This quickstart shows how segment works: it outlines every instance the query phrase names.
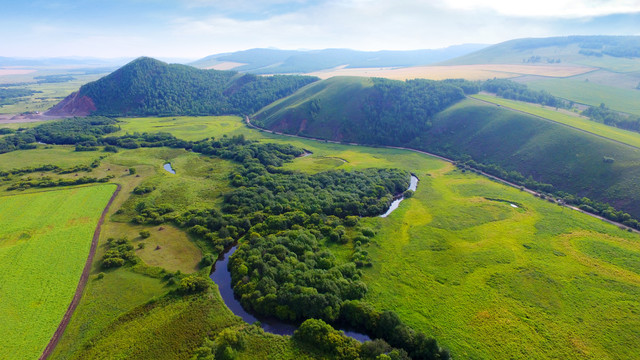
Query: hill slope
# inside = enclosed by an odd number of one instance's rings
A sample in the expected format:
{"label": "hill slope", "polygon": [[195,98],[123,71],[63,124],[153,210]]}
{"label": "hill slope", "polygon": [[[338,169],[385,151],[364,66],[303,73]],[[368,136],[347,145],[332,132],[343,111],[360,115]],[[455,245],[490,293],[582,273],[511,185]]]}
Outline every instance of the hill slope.
{"label": "hill slope", "polygon": [[[427,107],[424,113],[417,112],[420,107],[405,98],[389,96],[375,91],[376,80],[347,79],[352,85],[346,86],[347,80],[331,79],[312,84],[255,114],[255,123],[267,128],[293,134],[349,142],[403,146],[432,152],[459,159],[470,157],[479,162],[498,165],[508,171],[515,170],[538,181],[552,184],[558,190],[612,204],[636,217],[640,216],[640,150],[532,116],[468,99],[441,112],[446,107],[457,101],[455,95],[450,102],[437,101],[424,103]],[[384,104],[382,116],[376,117],[369,114],[368,99],[376,99],[378,104]],[[615,159],[612,163],[603,161],[605,157]],[[440,83],[454,88],[455,83]],[[334,114],[344,114],[341,118]]]}
{"label": "hill slope", "polygon": [[405,82],[378,78],[336,77],[311,84],[287,98],[270,105],[258,112],[254,117],[258,125],[283,132],[343,141],[350,141],[369,144],[383,144],[388,145],[407,142],[414,138],[416,132],[424,131],[430,127],[429,119],[437,112],[462,99],[464,95],[463,90],[449,82],[441,82],[426,80],[410,80]]}
{"label": "hill slope", "polygon": [[532,64],[567,63],[591,66],[603,68],[617,68],[626,63],[638,63],[637,58],[640,58],[640,36],[571,36],[567,37],[533,38],[510,40],[442,63],[448,65],[491,64],[520,64],[527,63]]}
{"label": "hill slope", "polygon": [[233,53],[211,55],[189,64],[201,68],[209,68],[224,62],[233,62],[240,66],[233,69],[244,72],[277,74],[282,73],[304,73],[334,68],[340,66],[347,66],[353,68],[380,67],[400,67],[424,65],[458,57],[486,47],[486,45],[476,44],[465,44],[439,49],[433,49],[402,51],[378,51],[372,52],[343,49],[305,50],[253,49]]}
{"label": "hill slope", "polygon": [[95,114],[113,116],[152,115],[214,115],[251,113],[264,106],[295,91],[299,88],[318,79],[312,77],[288,76],[259,77],[254,75],[242,75],[232,71],[201,70],[185,65],[169,64],[150,58],[140,58],[133,61],[107,76],[83,86],[51,109],[47,114],[56,115],[82,115]]}

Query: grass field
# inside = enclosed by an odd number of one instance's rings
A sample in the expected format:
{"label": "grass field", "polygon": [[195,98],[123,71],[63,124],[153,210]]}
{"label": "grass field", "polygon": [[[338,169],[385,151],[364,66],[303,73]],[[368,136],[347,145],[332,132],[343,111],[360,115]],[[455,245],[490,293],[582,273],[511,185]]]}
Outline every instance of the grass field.
{"label": "grass field", "polygon": [[640,116],[640,90],[630,89],[623,89],[618,87],[599,84],[582,80],[566,79],[543,79],[537,80],[527,81],[527,85],[532,89],[537,90],[545,90],[556,96],[587,105],[598,106],[602,103],[606,104],[611,109]]}
{"label": "grass field", "polygon": [[527,113],[545,118],[568,126],[582,130],[636,147],[640,147],[640,134],[638,133],[616,128],[592,121],[574,114],[555,110],[551,108],[529,103],[505,99],[490,95],[484,94],[471,95],[471,97]]}
{"label": "grass field", "polygon": [[129,118],[120,118],[122,131],[113,135],[137,132],[168,132],[181,139],[188,140],[198,140],[212,136],[222,136],[220,134],[225,134],[232,136],[243,132],[243,124],[237,121],[238,117],[232,116],[191,117],[185,116],[183,117],[169,117]]}
{"label": "grass field", "polygon": [[0,197],[0,293],[0,331],[3,335],[3,344],[0,348],[0,358],[25,359],[37,358],[41,354],[58,325],[72,298],[79,281],[89,250],[92,237],[98,220],[115,188],[112,184],[80,188],[45,192],[34,194],[7,196]]}
{"label": "grass field", "polygon": [[107,154],[99,152],[76,152],[74,146],[46,146],[38,145],[38,149],[13,151],[9,153],[0,154],[0,170],[4,170],[22,168],[50,164],[59,166],[65,168],[77,165],[88,165],[101,156]]}
{"label": "grass field", "polygon": [[[407,322],[434,336],[458,358],[473,359],[606,359],[633,358],[637,355],[636,341],[640,336],[640,321],[637,316],[640,306],[640,276],[638,269],[639,237],[598,220],[549,203],[512,188],[506,187],[477,176],[453,171],[451,167],[445,167],[428,177],[417,168],[421,181],[413,198],[403,202],[398,210],[386,218],[367,219],[366,223],[377,230],[376,243],[368,249],[374,261],[374,268],[365,271],[365,280],[370,289],[366,299],[379,308],[395,310]],[[486,198],[507,200],[498,202]]]}

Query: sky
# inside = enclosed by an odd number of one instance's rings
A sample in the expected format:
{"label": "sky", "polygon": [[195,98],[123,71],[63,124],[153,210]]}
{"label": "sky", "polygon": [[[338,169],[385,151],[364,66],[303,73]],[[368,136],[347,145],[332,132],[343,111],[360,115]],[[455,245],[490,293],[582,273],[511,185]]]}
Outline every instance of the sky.
{"label": "sky", "polygon": [[254,48],[304,49],[349,48],[359,50],[393,50],[432,49],[467,43],[492,44],[516,38],[576,35],[640,35],[640,0],[538,0],[532,1],[504,0],[232,0],[8,0],[0,0],[0,57],[57,57],[80,56],[107,58],[149,56],[169,58],[197,59],[208,55]]}

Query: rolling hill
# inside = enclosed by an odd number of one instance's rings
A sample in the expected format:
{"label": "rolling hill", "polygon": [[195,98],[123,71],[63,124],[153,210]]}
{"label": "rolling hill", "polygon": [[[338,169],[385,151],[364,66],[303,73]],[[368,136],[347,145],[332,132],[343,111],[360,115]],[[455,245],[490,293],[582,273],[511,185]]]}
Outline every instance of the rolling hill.
{"label": "rolling hill", "polygon": [[[446,109],[450,105],[461,99],[453,96],[450,101],[431,103],[431,113],[426,116],[410,117],[420,107],[404,98],[378,94],[374,91],[376,79],[334,78],[309,85],[294,94],[267,107],[254,115],[255,123],[266,128],[292,134],[348,142],[402,146],[406,146],[459,159],[470,157],[478,162],[497,165],[508,171],[516,171],[537,181],[551,184],[558,190],[612,204],[636,217],[640,217],[640,192],[638,186],[640,175],[640,149],[635,148],[529,115],[468,99]],[[369,115],[372,95],[384,106],[383,115],[377,118]],[[441,86],[457,87],[455,83],[445,83]],[[614,162],[604,162],[605,157],[614,158]],[[412,111],[406,112],[407,104],[412,107]]]}
{"label": "rolling hill", "polygon": [[114,72],[96,81],[84,85],[46,113],[50,115],[95,115],[120,116],[149,115],[215,115],[251,113],[276,100],[292,93],[300,87],[318,79],[306,76],[284,76],[260,77],[249,74],[243,75],[233,71],[203,70],[184,65],[166,63],[150,58],[143,57],[133,61]]}
{"label": "rolling hill", "polygon": [[253,49],[233,53],[217,54],[208,56],[189,64],[201,68],[211,68],[226,63],[232,63],[236,71],[260,74],[295,73],[305,73],[329,69],[341,66],[352,68],[393,67],[403,67],[429,64],[450,59],[479,50],[487,46],[480,44],[465,44],[439,49],[433,49],[402,51],[359,51],[347,49],[301,50]]}
{"label": "rolling hill", "polygon": [[463,56],[442,63],[448,65],[495,64],[520,64],[524,63],[537,64],[564,64],[568,63],[608,69],[619,68],[623,63],[636,62],[634,59],[640,58],[640,36],[570,36],[568,37],[531,38],[512,40],[497,44]]}

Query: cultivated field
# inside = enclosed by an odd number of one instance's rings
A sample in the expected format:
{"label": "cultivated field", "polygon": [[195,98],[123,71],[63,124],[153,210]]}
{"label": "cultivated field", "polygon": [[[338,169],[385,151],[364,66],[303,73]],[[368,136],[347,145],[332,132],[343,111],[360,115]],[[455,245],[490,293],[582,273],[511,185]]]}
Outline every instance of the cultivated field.
{"label": "cultivated field", "polygon": [[62,318],[74,294],[88,255],[93,234],[99,218],[115,188],[112,184],[29,194],[0,197],[0,291],[0,331],[3,335],[3,343],[0,347],[0,359],[35,359],[41,354]]}
{"label": "cultivated field", "polygon": [[620,129],[600,123],[592,121],[586,118],[564,111],[557,111],[551,108],[524,102],[505,99],[486,94],[477,94],[470,97],[534,115],[594,134],[629,145],[640,148],[640,134],[635,132]]}
{"label": "cultivated field", "polygon": [[578,66],[542,65],[485,64],[483,65],[463,65],[441,66],[425,66],[401,68],[349,68],[343,67],[331,70],[309,73],[308,75],[318,76],[323,79],[329,78],[335,76],[349,76],[380,77],[392,79],[401,80],[420,78],[438,80],[457,78],[464,78],[470,80],[483,80],[495,78],[510,78],[523,75],[536,75],[548,77],[558,77],[562,78],[582,74],[594,70],[594,68]]}

